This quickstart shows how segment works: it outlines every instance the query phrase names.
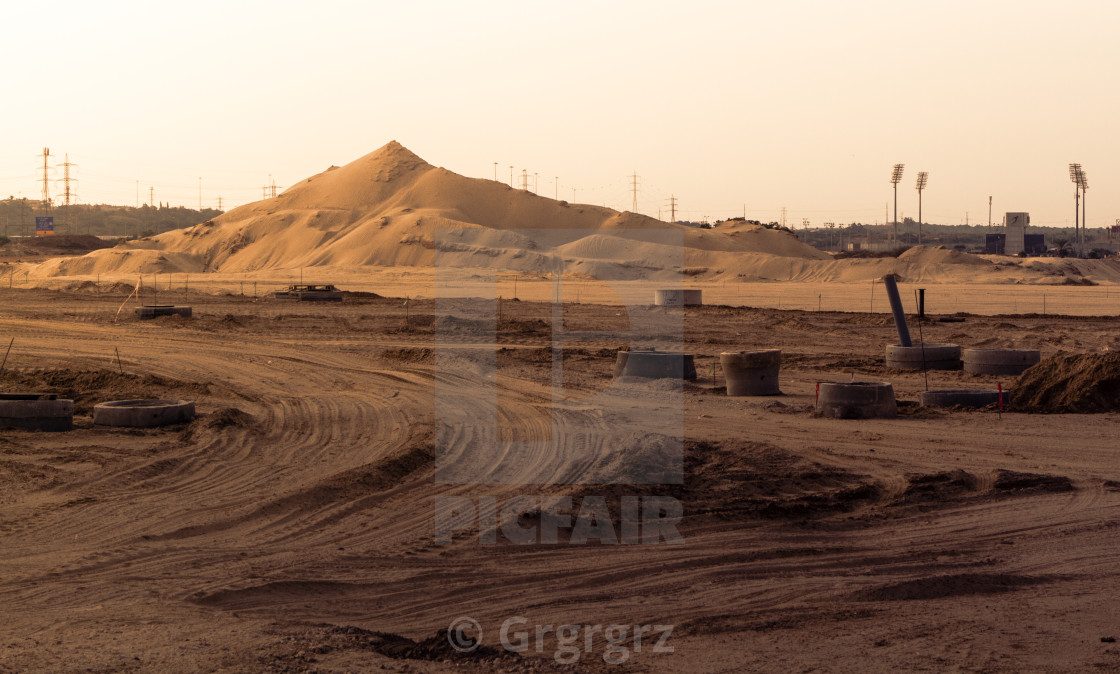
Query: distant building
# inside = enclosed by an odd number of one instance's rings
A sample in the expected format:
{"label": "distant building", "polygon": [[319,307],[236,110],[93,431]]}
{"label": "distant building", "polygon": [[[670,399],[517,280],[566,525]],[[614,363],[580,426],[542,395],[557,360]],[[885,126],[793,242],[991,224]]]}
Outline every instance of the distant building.
{"label": "distant building", "polygon": [[987,234],[985,242],[985,253],[990,254],[1005,254],[1006,234],[1002,233],[998,233],[994,234]]}
{"label": "distant building", "polygon": [[1045,236],[1041,234],[1020,234],[1022,243],[1017,245],[1019,252],[1013,252],[1008,242],[1012,237],[1006,233],[998,233],[994,234],[987,234],[985,240],[985,254],[1001,254],[1016,255],[1023,251],[1032,256],[1039,256],[1045,254],[1046,250]]}
{"label": "distant building", "polygon": [[1029,214],[1021,212],[1007,212],[1005,218],[1005,237],[1004,253],[1008,255],[1017,255],[1026,250],[1025,239],[1025,229],[1029,222]]}
{"label": "distant building", "polygon": [[1044,255],[1047,249],[1044,234],[1024,234],[1024,249],[1027,254],[1031,256],[1039,256]]}
{"label": "distant building", "polygon": [[847,251],[858,251],[883,252],[893,250],[894,246],[888,241],[871,241],[867,236],[847,243]]}

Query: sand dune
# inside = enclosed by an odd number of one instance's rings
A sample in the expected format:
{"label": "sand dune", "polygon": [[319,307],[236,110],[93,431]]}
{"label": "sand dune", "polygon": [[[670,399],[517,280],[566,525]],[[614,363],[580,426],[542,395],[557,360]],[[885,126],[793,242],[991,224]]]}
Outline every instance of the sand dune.
{"label": "sand dune", "polygon": [[244,273],[312,267],[349,268],[475,268],[540,274],[562,268],[566,273],[610,280],[666,280],[686,278],[711,281],[745,280],[862,281],[894,273],[908,281],[1057,284],[1083,282],[1084,277],[1120,283],[1120,263],[1093,261],[1065,262],[1004,258],[999,262],[943,248],[917,247],[897,258],[839,260],[798,240],[792,233],[736,221],[722,222],[711,230],[660,221],[640,214],[550,199],[494,181],[469,178],[432,166],[395,141],[342,167],[332,167],[303,181],[277,196],[237,208],[211,221],[77,257],[50,260],[20,268],[34,278],[152,273]]}
{"label": "sand dune", "polygon": [[829,257],[786,233],[768,230],[717,232],[661,222],[645,216],[594,206],[552,200],[493,181],[467,178],[428,164],[395,141],[341,168],[333,167],[304,181],[275,197],[237,208],[211,221],[78,259],[53,261],[37,270],[36,275],[82,275],[118,272],[240,272],[308,266],[425,266],[500,267],[513,270],[536,271],[549,259],[592,266],[586,271],[622,278],[634,275],[628,268],[673,272],[686,265],[723,269],[733,266],[735,256],[746,253],[819,260]]}

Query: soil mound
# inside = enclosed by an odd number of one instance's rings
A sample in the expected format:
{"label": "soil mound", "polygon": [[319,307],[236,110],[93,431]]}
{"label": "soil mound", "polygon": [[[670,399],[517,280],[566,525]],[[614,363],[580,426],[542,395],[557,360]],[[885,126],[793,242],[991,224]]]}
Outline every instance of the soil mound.
{"label": "soil mound", "polygon": [[1057,354],[1032,367],[1022,374],[1012,388],[1014,392],[1013,410],[1046,413],[1086,413],[1116,411],[1120,410],[1120,352],[1089,354]]}
{"label": "soil mound", "polygon": [[417,347],[401,347],[399,348],[392,348],[384,350],[381,355],[385,359],[409,363],[429,363],[434,361],[434,353],[431,348]]}
{"label": "soil mound", "polygon": [[950,597],[997,594],[1014,591],[1024,587],[1052,582],[1052,578],[1007,574],[985,573],[962,573],[918,579],[883,586],[856,593],[853,598],[862,601],[904,601],[940,599]]}
{"label": "soil mound", "polygon": [[210,429],[221,430],[232,427],[243,428],[251,428],[255,425],[256,421],[252,415],[241,410],[235,407],[225,407],[205,417],[199,417],[199,423]]}
{"label": "soil mound", "polygon": [[943,246],[934,247],[919,245],[910,248],[898,256],[898,260],[922,266],[933,264],[962,264],[984,266],[991,266],[993,263],[980,257],[952,249],[948,249]]}
{"label": "soil mound", "polygon": [[100,249],[113,247],[114,243],[109,242],[92,235],[82,235],[61,235],[37,237],[25,240],[22,244],[29,248],[46,252],[82,253]]}

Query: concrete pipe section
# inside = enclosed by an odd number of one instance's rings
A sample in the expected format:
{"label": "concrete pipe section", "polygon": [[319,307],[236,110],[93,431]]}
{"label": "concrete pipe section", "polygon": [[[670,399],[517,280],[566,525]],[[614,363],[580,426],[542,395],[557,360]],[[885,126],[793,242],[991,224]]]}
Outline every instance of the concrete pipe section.
{"label": "concrete pipe section", "polygon": [[893,418],[897,416],[897,407],[892,384],[883,382],[854,382],[848,383],[820,382],[816,407],[816,411],[823,416],[842,419]]}
{"label": "concrete pipe section", "polygon": [[728,396],[759,396],[780,394],[779,379],[781,360],[781,351],[776,349],[765,350],[730,352],[721,353],[720,361],[725,377]]}
{"label": "concrete pipe section", "polygon": [[660,290],[655,290],[654,300],[654,304],[658,306],[697,306],[702,305],[702,291],[698,289],[662,289]]}
{"label": "concrete pipe section", "polygon": [[1005,407],[1009,402],[1009,391],[970,390],[933,390],[920,393],[920,405],[924,407],[955,407],[979,408],[999,403],[1002,394]]}
{"label": "concrete pipe section", "polygon": [[134,311],[137,318],[144,319],[150,319],[162,316],[178,315],[184,318],[190,318],[192,315],[192,307],[186,306],[158,305],[150,305],[138,308]]}
{"label": "concrete pipe section", "polygon": [[887,274],[882,279],[891,308],[897,331],[899,338],[899,344],[904,347],[910,347],[912,344],[907,325],[899,291],[897,285],[898,276],[894,274]]}
{"label": "concrete pipe section", "polygon": [[1018,375],[1040,362],[1040,351],[1025,349],[967,348],[962,351],[963,367],[965,371],[978,374],[1007,375]]}
{"label": "concrete pipe section", "polygon": [[73,429],[73,400],[57,399],[56,394],[46,393],[1,393],[0,398],[0,428],[12,428],[53,432],[69,431]]}
{"label": "concrete pipe section", "polygon": [[697,376],[694,363],[694,358],[692,354],[651,351],[621,351],[617,352],[614,377],[670,378],[675,379],[695,380]]}
{"label": "concrete pipe section", "polygon": [[94,424],[115,427],[155,427],[188,422],[194,419],[195,415],[194,403],[180,400],[163,400],[142,399],[115,401],[97,404],[94,408]]}
{"label": "concrete pipe section", "polygon": [[907,370],[954,370],[961,369],[961,347],[957,345],[928,343],[923,345],[910,346],[890,345],[886,346],[886,367],[894,369]]}

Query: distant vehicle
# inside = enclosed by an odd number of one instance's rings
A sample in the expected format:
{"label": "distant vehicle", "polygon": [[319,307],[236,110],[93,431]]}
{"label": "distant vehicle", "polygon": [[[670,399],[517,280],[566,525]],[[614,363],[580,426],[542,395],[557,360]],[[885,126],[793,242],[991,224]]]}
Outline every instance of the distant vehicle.
{"label": "distant vehicle", "polygon": [[331,284],[291,284],[286,291],[277,291],[273,294],[276,299],[300,301],[342,301],[342,292]]}

